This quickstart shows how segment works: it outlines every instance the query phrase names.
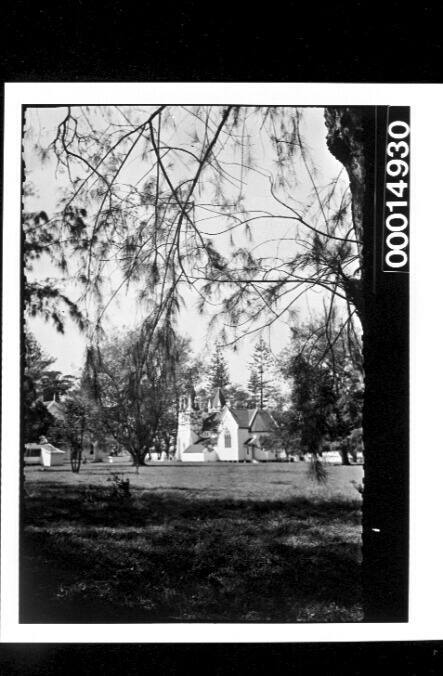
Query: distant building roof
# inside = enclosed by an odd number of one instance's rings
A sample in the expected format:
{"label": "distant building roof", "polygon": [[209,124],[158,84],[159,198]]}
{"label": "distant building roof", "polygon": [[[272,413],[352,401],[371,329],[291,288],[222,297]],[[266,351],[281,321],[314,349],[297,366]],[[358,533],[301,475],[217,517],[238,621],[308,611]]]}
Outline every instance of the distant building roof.
{"label": "distant building roof", "polygon": [[52,454],[66,454],[66,452],[60,449],[49,443],[46,443],[41,445],[41,450],[44,451],[50,452]]}
{"label": "distant building roof", "polygon": [[62,404],[54,400],[50,400],[52,401],[43,402],[49,412],[54,418],[59,419],[65,419],[65,409]]}

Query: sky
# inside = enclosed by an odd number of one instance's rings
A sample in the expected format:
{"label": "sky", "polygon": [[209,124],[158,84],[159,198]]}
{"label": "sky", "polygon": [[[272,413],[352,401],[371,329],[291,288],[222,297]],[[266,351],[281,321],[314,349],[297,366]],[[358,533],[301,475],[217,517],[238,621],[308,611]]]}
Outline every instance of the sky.
{"label": "sky", "polygon": [[[43,162],[36,149],[38,145],[45,147],[53,136],[57,125],[66,113],[66,108],[29,109],[26,117],[24,152],[26,180],[34,186],[34,194],[25,200],[25,209],[29,211],[45,210],[50,216],[55,212],[60,195],[67,185],[67,177],[58,170],[55,161],[50,157]],[[229,240],[229,235],[217,237],[217,247],[228,258],[238,246],[249,247],[270,258],[288,254],[294,226],[292,221],[275,219],[260,219],[251,224],[252,241],[243,233],[235,233],[234,245]],[[252,171],[241,176],[246,208],[281,214],[287,213],[270,195],[268,178],[262,174],[274,171],[274,156],[270,145],[258,132],[257,125],[250,123],[250,147],[261,173]],[[53,326],[39,318],[29,319],[30,328],[46,352],[56,358],[55,367],[65,373],[77,373],[82,366],[87,338],[67,319],[65,335],[58,333]],[[326,145],[326,133],[322,108],[308,108],[303,111],[303,138],[318,171],[314,181],[319,185],[325,185],[343,171],[341,166],[329,152]],[[217,335],[208,333],[209,311],[203,316],[197,312],[198,295],[184,289],[185,310],[179,316],[179,332],[190,337],[193,349],[198,356],[208,358],[214,346]],[[131,328],[145,317],[146,309],[137,301],[134,288],[120,293],[108,308],[105,324],[106,331],[110,334],[116,329]],[[234,348],[228,346],[224,352],[233,381],[245,385],[248,378],[248,363],[255,343],[259,337],[257,333],[239,341]],[[288,343],[290,336],[288,317],[284,317],[262,333],[274,354],[278,354]],[[324,292],[313,289],[296,303],[299,321],[306,320],[321,307]],[[120,177],[122,183],[132,184],[139,180],[146,168],[146,161],[141,150],[135,153]],[[299,166],[297,183],[291,196],[303,204],[312,192],[312,183],[308,175]],[[182,122],[182,113],[173,106],[172,113],[179,129],[171,130],[171,140],[178,144],[188,143],[189,131]],[[58,276],[47,260],[43,260],[35,269],[36,277]],[[207,221],[208,233],[220,230],[221,220],[216,218]],[[235,165],[237,158],[232,156],[232,173],[239,179],[239,170]],[[203,188],[203,200],[211,200],[209,188]],[[70,290],[74,300],[76,291],[71,286]]]}

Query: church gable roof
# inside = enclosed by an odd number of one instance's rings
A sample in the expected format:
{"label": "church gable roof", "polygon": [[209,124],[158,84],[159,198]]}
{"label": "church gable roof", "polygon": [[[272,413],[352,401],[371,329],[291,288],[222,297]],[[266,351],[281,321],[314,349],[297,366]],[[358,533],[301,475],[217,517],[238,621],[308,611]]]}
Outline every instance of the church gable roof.
{"label": "church gable roof", "polygon": [[268,410],[264,409],[256,410],[255,414],[250,422],[250,431],[254,433],[263,432],[268,432],[273,430],[276,428],[276,424],[272,416]]}
{"label": "church gable roof", "polygon": [[255,409],[234,409],[230,408],[229,410],[238,424],[240,428],[249,428],[250,423],[252,419]]}
{"label": "church gable roof", "polygon": [[245,409],[226,407],[225,412],[231,415],[237,424],[239,428],[248,430],[252,434],[263,432],[270,432],[276,429],[277,425],[270,411],[266,409]]}
{"label": "church gable roof", "polygon": [[206,449],[206,448],[202,443],[198,442],[192,444],[186,448],[183,452],[183,454],[203,453]]}

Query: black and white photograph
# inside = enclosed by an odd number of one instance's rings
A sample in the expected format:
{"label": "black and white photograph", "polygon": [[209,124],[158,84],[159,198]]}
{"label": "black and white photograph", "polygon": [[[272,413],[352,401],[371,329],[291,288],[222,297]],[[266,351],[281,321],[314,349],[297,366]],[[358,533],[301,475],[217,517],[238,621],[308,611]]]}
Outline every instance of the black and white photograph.
{"label": "black and white photograph", "polygon": [[296,90],[284,105],[263,94],[261,102],[232,97],[163,102],[156,93],[134,103],[116,89],[114,102],[101,102],[90,85],[88,97],[28,98],[20,106],[20,259],[17,311],[20,402],[16,453],[18,571],[17,625],[161,625],[166,633],[172,625],[259,625],[273,633],[275,626],[401,624],[411,621],[411,528],[409,275],[414,229],[410,184],[415,172],[414,120],[410,104],[349,104],[350,97],[296,102]]}

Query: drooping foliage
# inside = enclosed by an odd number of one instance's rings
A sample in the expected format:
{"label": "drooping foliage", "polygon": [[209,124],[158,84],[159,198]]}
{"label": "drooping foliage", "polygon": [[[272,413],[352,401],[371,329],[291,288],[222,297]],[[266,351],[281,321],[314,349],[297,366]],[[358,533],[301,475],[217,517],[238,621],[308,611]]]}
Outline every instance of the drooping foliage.
{"label": "drooping foliage", "polygon": [[[30,317],[40,316],[47,321],[51,321],[58,332],[65,333],[66,313],[82,332],[86,327],[86,318],[78,303],[72,300],[65,288],[69,281],[69,268],[68,261],[75,256],[78,245],[78,223],[83,223],[82,219],[87,213],[81,210],[82,214],[74,216],[66,222],[69,232],[62,232],[56,219],[51,220],[45,211],[23,213],[22,225],[24,234],[23,243],[24,277],[23,296],[25,313]],[[42,278],[38,273],[39,263],[43,260],[50,263],[53,267],[55,276]]]}
{"label": "drooping foliage", "polygon": [[[342,326],[334,320],[334,316],[325,316],[293,329],[292,344],[287,354],[286,373],[292,380],[291,402],[294,413],[294,426],[299,428],[301,449],[317,456],[321,451],[325,441],[340,441],[346,446],[345,440],[352,430],[361,426],[361,421],[363,398],[363,388],[360,339],[353,327],[346,336]],[[344,462],[348,460],[344,450]]]}
{"label": "drooping foliage", "polygon": [[[61,268],[74,265],[77,284],[99,305],[91,321],[98,326],[116,294],[128,284],[134,285],[156,324],[162,324],[170,302],[182,305],[181,288],[194,289],[202,312],[211,311],[214,323],[222,323],[232,340],[285,317],[314,285],[334,294],[335,299],[359,308],[356,290],[358,283],[358,241],[353,230],[348,184],[337,165],[337,175],[322,182],[316,161],[306,137],[311,112],[286,107],[197,106],[66,106],[58,111],[40,149],[44,162],[52,162],[63,187],[55,214],[38,216],[37,245],[49,237],[45,250],[50,249]],[[25,148],[36,146],[34,128],[41,130],[43,113],[29,109]],[[34,288],[33,312],[53,313],[47,284],[44,291]],[[249,182],[268,196],[267,208],[256,207],[248,191]],[[108,271],[112,269],[116,283],[111,287]],[[61,329],[60,316],[56,310],[53,319]],[[38,301],[40,291],[46,299],[43,304]]]}
{"label": "drooping foliage", "polygon": [[113,336],[105,342],[88,347],[83,383],[97,410],[97,423],[104,434],[110,435],[131,454],[136,465],[143,464],[146,457],[153,450],[163,449],[168,452],[176,434],[178,389],[186,377],[184,373],[188,357],[188,342],[176,336],[172,328],[154,328],[152,323],[147,319],[139,329],[119,336]]}

